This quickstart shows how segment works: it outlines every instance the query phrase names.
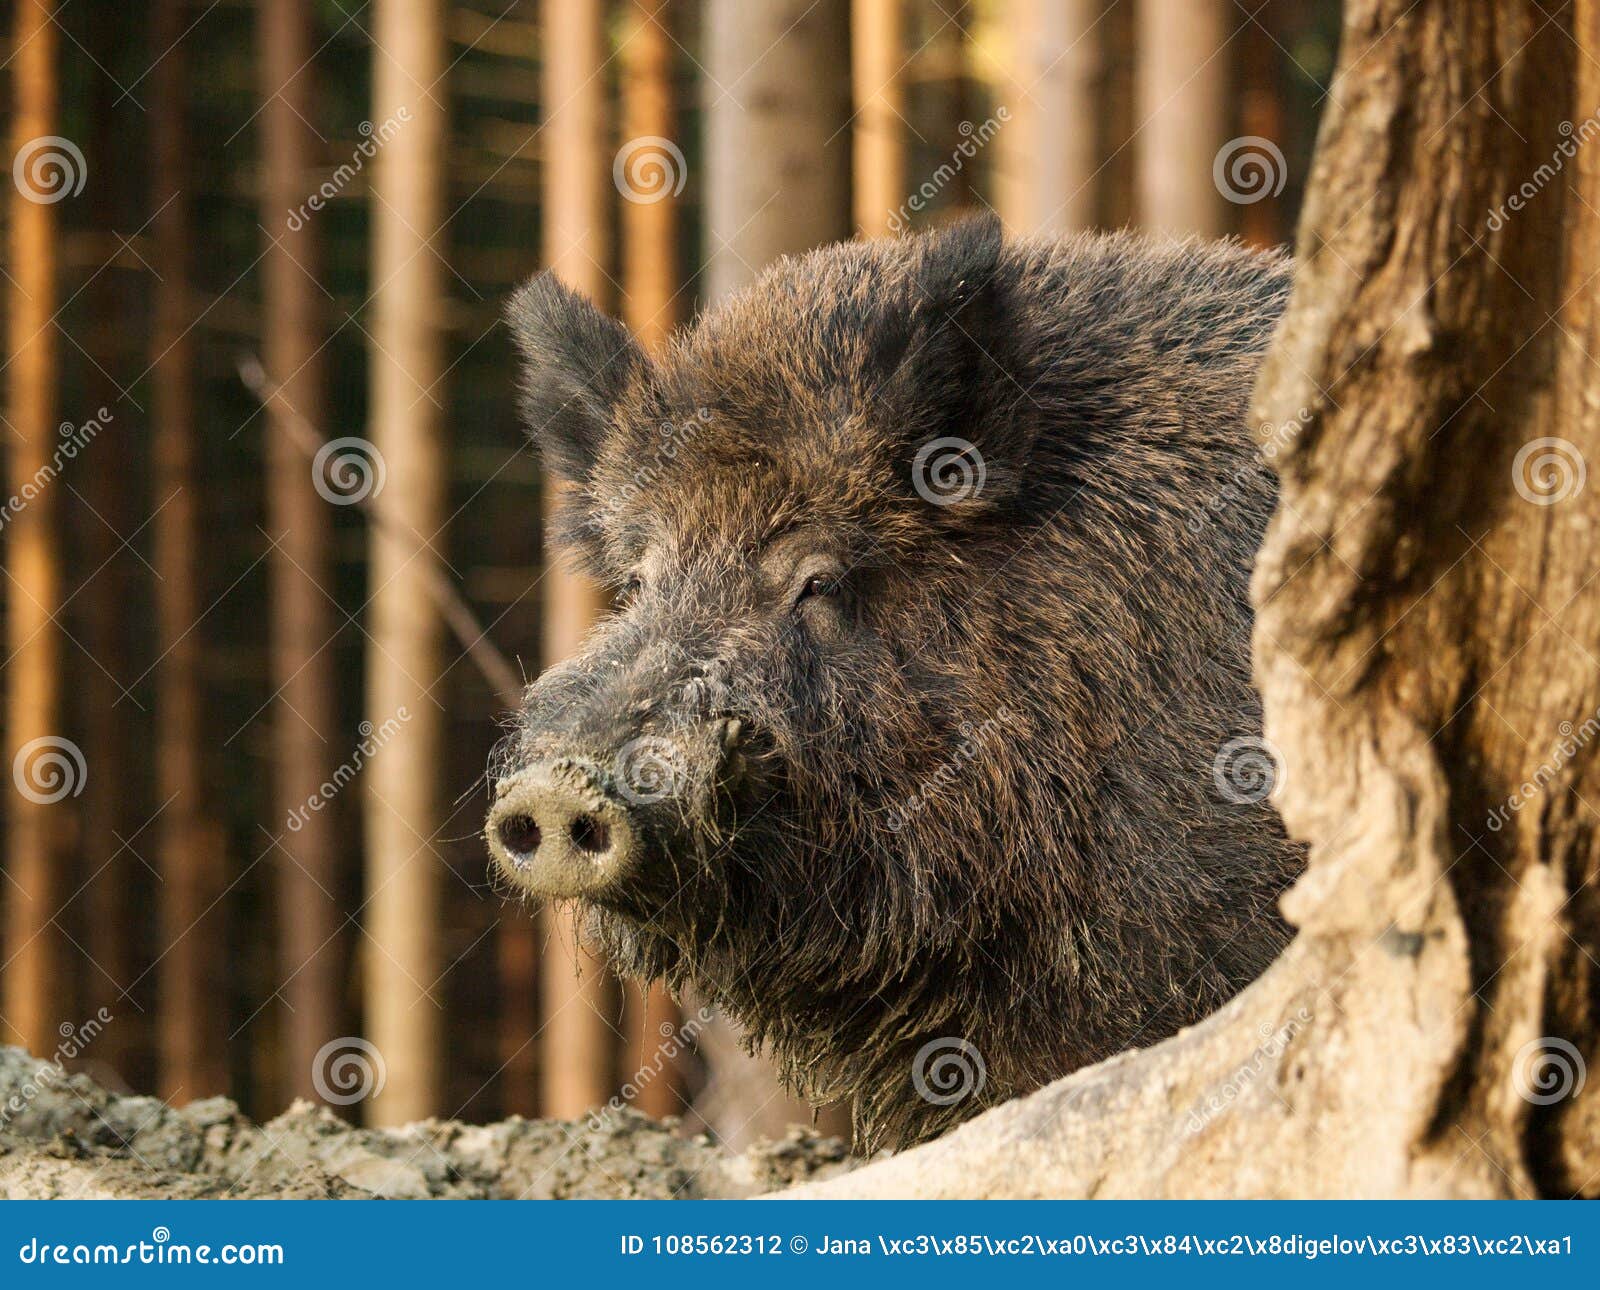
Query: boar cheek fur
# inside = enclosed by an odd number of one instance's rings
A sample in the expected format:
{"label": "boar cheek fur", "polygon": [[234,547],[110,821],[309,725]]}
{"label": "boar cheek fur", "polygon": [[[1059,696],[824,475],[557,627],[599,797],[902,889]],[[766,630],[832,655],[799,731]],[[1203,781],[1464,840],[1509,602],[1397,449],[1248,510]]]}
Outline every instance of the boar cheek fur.
{"label": "boar cheek fur", "polygon": [[[746,645],[762,662],[711,670],[693,682],[705,707],[734,705],[768,735],[769,805],[735,832],[703,802],[675,868],[676,896],[647,918],[596,908],[590,929],[622,971],[696,989],[733,1013],[811,1097],[851,1101],[862,1146],[924,1139],[992,1104],[1204,1017],[1261,972],[1289,937],[1275,900],[1304,862],[1266,803],[1236,803],[1217,791],[1213,761],[1228,739],[1260,733],[1260,709],[1249,680],[1249,569],[1275,498],[1245,422],[1251,383],[1288,293],[1289,261],[1227,245],[1094,235],[1004,245],[987,219],[918,239],[840,245],[779,263],[749,290],[710,311],[655,360],[645,360],[622,330],[543,278],[514,301],[510,320],[527,362],[525,411],[545,461],[575,484],[555,530],[592,573],[617,583],[653,517],[672,516],[682,536],[718,528],[724,550],[756,550],[772,517],[801,517],[859,537],[856,556],[873,571],[866,630],[832,653]],[[985,461],[984,490],[956,506],[930,506],[908,483],[916,447],[943,434],[971,440]],[[928,1098],[927,1044],[960,1038],[982,1055],[983,1083],[949,1104]],[[660,425],[707,419],[670,465],[640,488],[637,469]],[[593,693],[601,644],[544,695]],[[535,699],[503,748],[507,765],[536,740],[541,704]],[[693,613],[661,603],[655,629]],[[623,615],[596,639],[638,631]]]}

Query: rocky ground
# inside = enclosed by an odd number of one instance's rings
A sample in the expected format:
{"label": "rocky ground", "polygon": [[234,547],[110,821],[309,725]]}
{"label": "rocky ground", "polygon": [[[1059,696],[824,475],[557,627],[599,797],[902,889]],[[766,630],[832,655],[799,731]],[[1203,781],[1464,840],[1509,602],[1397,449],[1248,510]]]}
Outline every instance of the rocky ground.
{"label": "rocky ground", "polygon": [[300,1101],[264,1125],[253,1124],[227,1098],[212,1098],[174,1110],[155,1098],[114,1095],[83,1075],[68,1075],[16,1048],[0,1047],[0,1198],[646,1198],[744,1197],[838,1175],[853,1167],[843,1143],[797,1127],[781,1142],[762,1144],[738,1156],[624,1108],[597,1123],[512,1119],[481,1126],[430,1120],[388,1131],[356,1128],[326,1110]]}

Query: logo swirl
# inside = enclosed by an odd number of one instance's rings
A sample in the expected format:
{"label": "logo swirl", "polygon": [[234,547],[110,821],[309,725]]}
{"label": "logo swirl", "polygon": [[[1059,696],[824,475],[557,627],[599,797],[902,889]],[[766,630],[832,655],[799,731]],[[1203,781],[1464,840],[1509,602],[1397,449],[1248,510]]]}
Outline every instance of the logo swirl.
{"label": "logo swirl", "polygon": [[1512,1081],[1518,1095],[1531,1104],[1543,1106],[1554,1104],[1581,1092],[1586,1081],[1586,1067],[1581,1053],[1570,1041],[1559,1037],[1542,1036],[1524,1045],[1513,1058]]}
{"label": "logo swirl", "polygon": [[374,444],[360,437],[349,436],[328,441],[315,454],[312,467],[314,488],[323,499],[333,505],[350,505],[359,503],[378,494],[386,481],[386,463]]}
{"label": "logo swirl", "polygon": [[37,204],[52,204],[81,193],[87,181],[87,165],[83,153],[72,141],[61,136],[47,135],[30,140],[21,147],[14,158],[13,177],[15,185],[23,197]]}
{"label": "logo swirl", "polygon": [[619,791],[631,802],[642,805],[658,802],[676,795],[685,781],[687,771],[681,752],[671,740],[653,736],[642,736],[623,745],[615,758],[614,769]]}
{"label": "logo swirl", "polygon": [[659,136],[641,136],[629,140],[618,150],[613,163],[613,181],[620,195],[634,204],[652,204],[681,193],[687,181],[687,164],[684,154],[672,140]]}
{"label": "logo swirl", "polygon": [[912,463],[912,480],[914,488],[923,499],[937,506],[952,505],[980,495],[986,482],[986,464],[975,444],[958,437],[942,437],[922,444]]}
{"label": "logo swirl", "polygon": [[387,1075],[384,1059],[376,1046],[364,1038],[353,1036],[341,1036],[324,1044],[313,1057],[312,1084],[319,1096],[332,1105],[348,1106],[381,1093],[386,1083]]}
{"label": "logo swirl", "polygon": [[56,803],[67,797],[81,795],[87,779],[87,766],[84,754],[76,744],[62,736],[48,735],[31,740],[20,747],[13,762],[13,778],[18,791],[31,802],[42,805]]}
{"label": "logo swirl", "polygon": [[1575,496],[1582,491],[1586,481],[1586,462],[1579,448],[1567,440],[1555,437],[1542,437],[1525,444],[1515,456],[1512,469],[1514,488],[1523,499],[1537,506],[1551,506]]}
{"label": "logo swirl", "polygon": [[987,1072],[983,1057],[975,1045],[962,1037],[940,1037],[925,1043],[918,1051],[913,1060],[911,1080],[918,1095],[931,1104],[942,1106],[952,1105],[979,1094],[986,1084]]}
{"label": "logo swirl", "polygon": [[1254,135],[1239,137],[1229,141],[1215,155],[1213,166],[1213,181],[1220,194],[1233,204],[1248,205],[1282,193],[1287,180],[1287,163],[1281,150],[1269,139]]}
{"label": "logo swirl", "polygon": [[1235,804],[1257,803],[1270,796],[1282,776],[1281,760],[1275,747],[1262,737],[1251,736],[1232,739],[1222,745],[1213,763],[1213,778],[1219,793],[1226,800]]}

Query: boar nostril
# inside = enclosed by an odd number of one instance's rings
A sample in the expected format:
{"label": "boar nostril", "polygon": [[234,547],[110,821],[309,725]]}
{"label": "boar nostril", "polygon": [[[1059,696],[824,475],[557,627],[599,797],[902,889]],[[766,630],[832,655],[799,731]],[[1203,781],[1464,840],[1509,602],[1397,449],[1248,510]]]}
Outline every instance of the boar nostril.
{"label": "boar nostril", "polygon": [[593,854],[598,854],[607,850],[610,842],[609,828],[604,822],[592,815],[582,814],[574,819],[570,827],[570,835],[573,842],[580,850]]}
{"label": "boar nostril", "polygon": [[501,844],[512,854],[525,857],[533,854],[540,846],[541,834],[539,826],[531,816],[518,814],[507,817],[498,826],[498,834]]}

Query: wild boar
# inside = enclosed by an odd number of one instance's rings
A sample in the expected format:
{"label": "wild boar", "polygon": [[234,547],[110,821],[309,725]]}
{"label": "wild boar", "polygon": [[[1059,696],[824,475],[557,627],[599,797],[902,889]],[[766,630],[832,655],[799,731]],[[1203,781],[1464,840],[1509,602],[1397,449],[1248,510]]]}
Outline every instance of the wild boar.
{"label": "wild boar", "polygon": [[[920,237],[841,244],[781,262],[648,358],[620,325],[547,275],[520,289],[508,313],[525,364],[523,412],[545,464],[568,482],[555,539],[618,598],[580,656],[540,676],[492,763],[488,846],[511,885],[534,898],[581,902],[590,935],[624,974],[692,987],[736,1016],[811,1097],[850,1099],[862,1145],[920,1140],[998,1101],[1201,1018],[1261,973],[1289,936],[1275,901],[1303,864],[1259,787],[1272,778],[1250,679],[1248,573],[1275,496],[1245,420],[1251,383],[1289,290],[1289,261],[1235,246],[1098,234],[1008,244],[993,219],[975,219]],[[1241,747],[1259,763],[1242,791],[1218,758]]]}

